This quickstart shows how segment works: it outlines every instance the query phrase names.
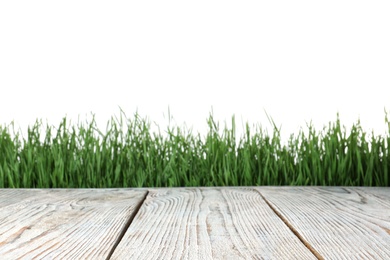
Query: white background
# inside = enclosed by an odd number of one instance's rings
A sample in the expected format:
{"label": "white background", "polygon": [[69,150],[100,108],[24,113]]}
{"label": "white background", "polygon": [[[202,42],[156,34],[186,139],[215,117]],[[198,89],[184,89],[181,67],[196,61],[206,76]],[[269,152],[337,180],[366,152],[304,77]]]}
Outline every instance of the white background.
{"label": "white background", "polygon": [[349,127],[359,119],[366,133],[385,134],[385,109],[389,112],[390,84],[390,1],[331,0],[325,1],[216,1],[210,0],[178,1],[0,1],[0,125],[8,124],[13,121],[24,130],[38,118],[56,127],[64,116],[77,123],[78,115],[83,122],[94,114],[103,131],[110,116],[119,115],[120,106],[131,119],[135,111],[164,128],[167,123],[168,105],[176,125],[192,127],[195,132],[205,133],[209,113],[213,110],[214,118],[223,126],[225,119],[229,126],[232,115],[236,115],[238,135],[242,129],[242,122],[261,125],[265,129],[272,129],[264,110],[272,117],[285,138],[310,122],[319,130],[330,121],[334,122],[339,111],[342,124]]}

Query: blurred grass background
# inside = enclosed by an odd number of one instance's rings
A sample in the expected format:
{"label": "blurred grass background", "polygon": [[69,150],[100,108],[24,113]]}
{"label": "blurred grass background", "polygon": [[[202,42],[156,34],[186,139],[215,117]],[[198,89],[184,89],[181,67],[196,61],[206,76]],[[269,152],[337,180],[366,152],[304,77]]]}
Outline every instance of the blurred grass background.
{"label": "blurred grass background", "polygon": [[[103,188],[126,187],[172,187],[195,186],[238,186],[285,185],[389,186],[390,136],[367,135],[357,121],[348,133],[340,122],[338,114],[335,122],[330,122],[328,126],[319,131],[308,125],[308,133],[300,132],[297,136],[291,135],[286,145],[281,142],[280,131],[272,121],[274,128],[271,136],[259,126],[253,133],[247,123],[244,136],[238,139],[236,135],[235,117],[232,117],[231,128],[225,127],[221,129],[211,114],[207,120],[209,131],[204,137],[180,127],[168,127],[164,136],[161,132],[151,132],[150,122],[136,114],[131,120],[121,111],[120,117],[113,117],[107,124],[107,128],[104,133],[97,128],[94,118],[89,122],[70,125],[65,117],[57,128],[47,125],[44,131],[42,123],[37,120],[33,126],[28,128],[27,137],[23,137],[13,129],[13,124],[0,128],[0,188]],[[390,124],[386,112],[385,121],[390,134]]]}

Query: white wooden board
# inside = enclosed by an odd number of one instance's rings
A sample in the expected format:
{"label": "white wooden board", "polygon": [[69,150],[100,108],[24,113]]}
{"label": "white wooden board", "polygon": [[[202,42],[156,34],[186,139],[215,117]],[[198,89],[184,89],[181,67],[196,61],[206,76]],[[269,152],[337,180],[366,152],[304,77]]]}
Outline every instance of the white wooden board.
{"label": "white wooden board", "polygon": [[178,188],[174,189],[149,189],[149,195],[113,255],[111,259],[316,259],[313,255],[265,203],[256,190],[243,188]]}
{"label": "white wooden board", "polygon": [[371,187],[259,187],[257,189],[266,199],[297,231],[318,253],[326,259],[390,259],[390,188]]}
{"label": "white wooden board", "polygon": [[108,255],[133,212],[135,207],[141,203],[147,193],[146,189],[142,191],[107,189],[76,189],[72,190],[60,189],[24,189],[2,189],[0,193],[0,259],[105,259]]}

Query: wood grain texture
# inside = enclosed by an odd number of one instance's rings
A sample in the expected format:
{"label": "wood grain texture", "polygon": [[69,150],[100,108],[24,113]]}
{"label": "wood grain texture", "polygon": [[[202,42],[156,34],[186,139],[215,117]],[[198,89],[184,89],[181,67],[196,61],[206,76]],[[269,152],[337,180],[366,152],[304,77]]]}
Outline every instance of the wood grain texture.
{"label": "wood grain texture", "polygon": [[1,259],[105,259],[112,248],[134,209],[145,197],[147,190],[139,191],[124,189],[119,190],[113,189],[76,189],[72,190],[62,189],[23,189],[13,190],[0,190],[0,253]]}
{"label": "wood grain texture", "polygon": [[149,189],[149,195],[120,243],[116,249],[111,259],[315,259],[314,255],[308,250],[264,201],[256,190],[245,188],[175,188],[171,189]]}
{"label": "wood grain texture", "polygon": [[390,259],[390,188],[372,187],[270,187],[257,187],[258,190],[265,198],[297,231],[316,251],[326,259]]}

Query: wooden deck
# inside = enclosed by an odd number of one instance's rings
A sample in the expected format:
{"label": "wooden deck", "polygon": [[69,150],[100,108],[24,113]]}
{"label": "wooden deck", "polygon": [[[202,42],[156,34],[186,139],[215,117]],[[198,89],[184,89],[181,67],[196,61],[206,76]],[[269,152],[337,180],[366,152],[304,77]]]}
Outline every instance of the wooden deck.
{"label": "wooden deck", "polygon": [[0,189],[0,259],[390,259],[390,188],[344,187],[221,187],[203,188],[100,189]]}

